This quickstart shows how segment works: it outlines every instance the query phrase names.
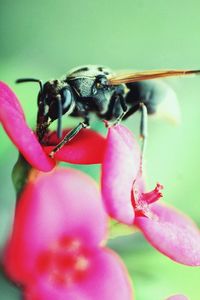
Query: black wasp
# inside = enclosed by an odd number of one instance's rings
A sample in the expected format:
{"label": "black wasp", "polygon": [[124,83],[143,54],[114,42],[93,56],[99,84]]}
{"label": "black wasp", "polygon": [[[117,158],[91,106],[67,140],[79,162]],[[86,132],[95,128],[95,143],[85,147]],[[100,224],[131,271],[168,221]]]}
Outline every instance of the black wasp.
{"label": "black wasp", "polygon": [[[53,121],[57,120],[57,134],[60,139],[62,135],[62,115],[68,115],[83,118],[83,122],[80,123],[65,136],[50,154],[51,157],[66,143],[68,142],[84,128],[90,127],[90,113],[95,113],[101,119],[108,121],[113,121],[114,125],[125,119],[139,110],[141,110],[141,120],[140,129],[143,140],[143,148],[146,135],[146,115],[155,113],[158,102],[163,100],[159,98],[160,92],[160,87],[157,82],[149,79],[196,74],[200,73],[200,70],[174,70],[135,72],[116,74],[106,67],[91,65],[77,68],[69,72],[63,79],[57,80],[50,80],[43,84],[40,79],[26,78],[17,80],[16,83],[27,82],[38,82],[40,86],[40,90],[38,96],[38,104],[37,127],[36,132],[40,143],[44,143],[44,139],[50,125]],[[167,86],[163,85],[164,93]]]}

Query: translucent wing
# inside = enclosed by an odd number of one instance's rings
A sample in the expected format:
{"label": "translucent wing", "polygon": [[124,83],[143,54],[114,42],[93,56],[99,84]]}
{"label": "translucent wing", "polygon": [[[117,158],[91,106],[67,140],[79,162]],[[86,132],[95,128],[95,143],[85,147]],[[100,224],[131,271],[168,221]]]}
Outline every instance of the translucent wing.
{"label": "translucent wing", "polygon": [[160,78],[169,77],[178,76],[195,75],[200,74],[200,70],[151,70],[149,71],[124,73],[112,75],[108,77],[109,84],[114,85],[118,85],[118,84],[135,82],[153,79]]}

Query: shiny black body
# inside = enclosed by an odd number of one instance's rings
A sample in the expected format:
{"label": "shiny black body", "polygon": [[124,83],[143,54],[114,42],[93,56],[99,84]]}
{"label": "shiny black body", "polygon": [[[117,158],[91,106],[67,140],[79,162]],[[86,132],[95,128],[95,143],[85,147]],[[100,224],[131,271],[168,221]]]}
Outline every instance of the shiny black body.
{"label": "shiny black body", "polygon": [[151,81],[145,82],[139,82],[115,85],[109,84],[109,78],[113,73],[110,69],[99,66],[84,66],[71,71],[67,76],[59,80],[52,80],[47,82],[43,85],[40,80],[27,78],[18,80],[17,83],[30,81],[34,81],[40,83],[40,91],[38,95],[38,105],[37,128],[36,130],[38,138],[41,143],[45,143],[45,136],[48,131],[48,127],[54,120],[58,120],[57,131],[58,136],[62,137],[62,121],[63,115],[68,115],[83,118],[83,122],[77,125],[77,127],[64,139],[60,143],[55,149],[55,153],[67,142],[73,138],[81,129],[89,126],[90,117],[90,113],[95,113],[99,118],[116,123],[126,118],[141,108],[141,103],[145,104],[148,114],[155,113],[156,106],[154,94],[157,88],[157,84]]}
{"label": "shiny black body", "polygon": [[[64,115],[68,115],[76,117],[81,117],[86,125],[89,126],[90,113],[95,113],[99,118],[108,120],[116,120],[127,108],[125,101],[126,96],[125,85],[121,85],[113,86],[109,85],[107,77],[111,74],[110,70],[102,67],[94,66],[90,66],[84,67],[71,72],[64,78],[60,80],[54,80],[46,82],[43,86],[38,96],[38,107],[37,130],[37,134],[41,143],[50,123],[57,119],[61,124],[61,117]],[[61,135],[60,125],[58,125],[58,134]]]}

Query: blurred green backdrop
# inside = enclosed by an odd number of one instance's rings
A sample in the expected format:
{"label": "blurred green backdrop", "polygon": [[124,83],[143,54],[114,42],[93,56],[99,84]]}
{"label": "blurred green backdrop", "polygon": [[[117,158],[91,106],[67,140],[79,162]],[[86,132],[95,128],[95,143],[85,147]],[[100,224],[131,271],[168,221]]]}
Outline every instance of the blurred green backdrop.
{"label": "blurred green backdrop", "polygon": [[[114,69],[132,69],[136,70],[168,68],[200,68],[199,58],[200,54],[200,19],[199,15],[200,5],[199,0],[134,0],[112,1],[104,0],[99,1],[87,0],[60,0],[8,1],[0,0],[0,79],[8,83],[17,94],[24,108],[29,124],[34,127],[37,108],[36,101],[38,87],[33,84],[27,84],[16,86],[14,82],[16,78],[25,77],[34,77],[46,80],[59,77],[64,74],[72,67],[85,64],[101,64],[109,66]],[[149,188],[158,181],[165,186],[164,199],[187,213],[200,225],[200,157],[199,123],[200,117],[200,78],[179,78],[167,80],[176,92],[179,99],[182,115],[182,123],[178,128],[161,120],[149,120],[149,138],[146,156],[146,170]],[[134,285],[137,300],[160,300],[173,293],[184,293],[194,300],[200,300],[200,268],[190,268],[176,264],[155,251],[146,243],[139,233],[132,236],[114,239],[109,243],[123,258],[130,272]],[[17,157],[17,152],[0,127],[0,239],[2,247],[12,220],[15,198],[10,176],[13,165]],[[3,275],[0,279],[1,300],[13,299],[19,299],[20,295],[18,290],[6,281]],[[128,120],[127,125],[138,135],[138,115]],[[79,167],[98,179],[98,166],[86,167]],[[73,120],[68,119],[66,124],[72,124]],[[96,122],[94,128],[99,126]]]}

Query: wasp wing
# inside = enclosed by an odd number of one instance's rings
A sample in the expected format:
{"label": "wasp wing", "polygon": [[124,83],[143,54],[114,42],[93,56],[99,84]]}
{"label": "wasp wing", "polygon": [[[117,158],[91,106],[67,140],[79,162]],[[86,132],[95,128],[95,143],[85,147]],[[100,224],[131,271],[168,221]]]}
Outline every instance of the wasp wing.
{"label": "wasp wing", "polygon": [[128,83],[141,81],[159,78],[171,77],[176,76],[180,76],[193,75],[200,74],[200,70],[149,70],[151,71],[136,72],[124,73],[112,75],[108,78],[109,84],[114,85],[116,85],[124,83],[124,84]]}

